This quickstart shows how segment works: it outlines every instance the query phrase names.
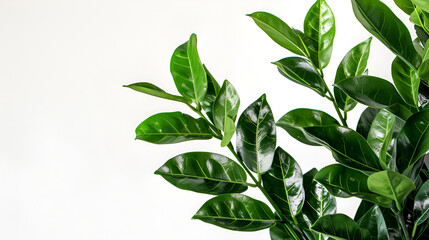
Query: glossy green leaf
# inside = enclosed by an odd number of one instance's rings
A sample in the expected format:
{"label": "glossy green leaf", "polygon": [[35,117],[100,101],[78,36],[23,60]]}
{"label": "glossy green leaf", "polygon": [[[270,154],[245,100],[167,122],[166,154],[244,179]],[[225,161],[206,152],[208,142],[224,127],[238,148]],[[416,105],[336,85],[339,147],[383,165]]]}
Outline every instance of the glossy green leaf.
{"label": "glossy green leaf", "polygon": [[357,125],[356,131],[366,139],[368,135],[373,121],[380,110],[368,107],[362,112]]}
{"label": "glossy green leaf", "polygon": [[394,0],[394,1],[399,8],[403,11],[409,15],[414,11],[414,7],[412,1],[410,0]]}
{"label": "glossy green leaf", "polygon": [[274,159],[271,168],[266,174],[262,175],[263,185],[264,188],[279,207],[283,214],[294,217],[301,211],[304,203],[305,194],[303,184],[303,178],[301,169],[297,162],[286,152],[278,146],[275,152]]}
{"label": "glossy green leaf", "polygon": [[318,182],[314,180],[314,178],[318,171],[315,169],[310,170],[310,171],[303,175],[305,194],[305,202],[302,211],[312,224],[316,222],[316,220],[322,216],[336,213],[336,200],[323,185]]}
{"label": "glossy green leaf", "polygon": [[384,109],[394,114],[397,118],[397,119],[401,119],[403,121],[409,120],[407,119],[412,116],[413,113],[411,112],[409,107],[405,107],[405,105],[396,103]]}
{"label": "glossy green leaf", "polygon": [[361,200],[361,202],[357,210],[356,211],[354,218],[355,221],[357,222],[369,211],[373,208],[375,204],[371,202],[365,200]]}
{"label": "glossy green leaf", "polygon": [[218,83],[206,67],[207,66],[203,65],[207,76],[207,83],[208,87],[207,88],[207,92],[204,98],[201,102],[201,106],[211,121],[214,122],[213,115],[212,110],[213,112],[213,108],[216,98],[220,91],[220,87]]}
{"label": "glossy green leaf", "polygon": [[422,63],[419,67],[418,70],[418,74],[421,79],[427,83],[429,83],[429,41],[427,41],[424,50]]}
{"label": "glossy green leaf", "polygon": [[323,97],[327,91],[326,85],[325,85],[324,81],[308,60],[300,57],[288,57],[273,63],[277,66],[280,73],[287,78],[292,81],[299,84],[307,87],[317,92]]}
{"label": "glossy green leaf", "polygon": [[[360,43],[354,47],[345,55],[337,69],[335,80],[335,84],[346,78],[358,76],[363,75],[367,66],[372,38],[371,37],[365,41]],[[357,103],[353,100],[346,94],[336,87],[334,87],[334,92],[335,100],[339,108],[345,111],[351,111],[355,107]]]}
{"label": "glossy green leaf", "polygon": [[428,179],[421,187],[415,196],[414,205],[413,216],[414,214],[415,225],[417,226],[421,224],[426,221],[429,217],[429,181]]}
{"label": "glossy green leaf", "polygon": [[369,190],[367,185],[368,177],[367,175],[361,172],[344,166],[339,164],[335,164],[324,167],[315,175],[315,180],[322,184],[332,195],[345,198],[354,196],[380,205],[380,206],[391,207],[392,203],[391,199],[383,197],[373,193]]}
{"label": "glossy green leaf", "polygon": [[277,223],[276,225],[270,228],[270,236],[271,240],[294,240],[294,238],[289,234],[285,225],[280,223]]}
{"label": "glossy green leaf", "polygon": [[162,176],[166,180],[175,186],[181,189],[202,193],[213,194],[238,193],[243,192],[247,190],[246,177],[247,179],[246,173],[242,167],[232,160],[222,155],[206,152],[190,152],[181,154],[170,159],[154,173]]}
{"label": "glossy green leaf", "polygon": [[276,144],[276,132],[273,114],[264,94],[247,108],[244,111],[239,118],[237,128],[237,152],[249,169],[259,174],[267,172],[271,166],[273,160]]}
{"label": "glossy green leaf", "polygon": [[425,45],[426,44],[428,39],[429,39],[429,34],[426,33],[424,29],[416,25],[414,25],[414,26],[416,33],[416,34],[423,45]]}
{"label": "glossy green leaf", "polygon": [[305,50],[299,38],[292,28],[287,25],[287,24],[277,17],[269,13],[263,12],[255,12],[249,15],[255,22],[271,39],[284,48],[294,53],[302,56],[306,56]]}
{"label": "glossy green leaf", "polygon": [[422,27],[420,16],[421,16],[421,10],[418,8],[416,8],[410,15],[410,19],[409,17],[410,22],[411,22],[420,27]]}
{"label": "glossy green leaf", "polygon": [[239,231],[255,231],[268,228],[274,225],[276,221],[274,215],[271,210],[266,204],[262,202],[241,194],[225,194],[213,198],[207,201],[197,212],[193,217],[193,219],[198,219],[211,224],[227,229]]}
{"label": "glossy green leaf", "polygon": [[223,131],[226,122],[228,117],[235,122],[236,116],[237,116],[240,103],[240,99],[238,94],[236,90],[231,83],[227,80],[225,80],[219,93],[214,104],[213,110],[214,120],[215,125],[218,129]]}
{"label": "glossy green leaf", "polygon": [[384,171],[371,174],[368,178],[368,187],[371,191],[380,195],[394,200],[398,209],[401,210],[403,202],[406,198],[415,188],[415,187],[411,179],[399,173],[388,170]]}
{"label": "glossy green leaf", "polygon": [[416,50],[420,56],[423,56],[424,52],[424,49],[420,42],[421,41],[417,38],[416,38],[413,40],[413,44]]}
{"label": "glossy green leaf", "polygon": [[391,143],[393,135],[395,124],[395,116],[387,110],[383,109],[377,115],[373,121],[367,138],[367,142],[374,151],[379,158],[382,166],[383,164],[386,168],[392,156],[388,156],[388,149]]}
{"label": "glossy green leaf", "polygon": [[401,97],[398,93],[393,85],[389,82],[383,79],[377,77],[369,76],[359,76],[345,79],[336,83],[335,86],[339,88],[344,92],[350,97],[355,100],[365,105],[375,108],[384,108],[397,103],[401,104],[403,101]]}
{"label": "glossy green leaf", "polygon": [[138,83],[134,83],[129,85],[125,85],[122,87],[127,87],[139,92],[140,92],[157,97],[175,101],[191,104],[193,100],[179,96],[173,95],[165,92],[165,91],[158,87],[153,84],[145,82],[140,82]]}
{"label": "glossy green leaf", "polygon": [[334,16],[332,11],[328,5],[325,0],[317,0],[315,4],[311,7],[306,16],[304,22],[304,33],[311,38],[315,40],[317,49],[316,47],[315,51],[317,55],[311,58],[313,63],[318,67],[322,69],[326,67],[330,60],[332,52],[335,33],[335,21]]}
{"label": "glossy green leaf", "polygon": [[334,118],[328,114],[322,111],[310,109],[302,109],[295,109],[289,112],[284,115],[277,121],[276,125],[282,128],[287,131],[290,135],[299,141],[306,144],[318,146],[319,144],[313,142],[307,139],[304,133],[304,127],[317,126],[340,125],[338,121]]}
{"label": "glossy green leaf", "polygon": [[429,110],[425,110],[415,114],[408,119],[405,124],[398,136],[397,141],[397,165],[398,169],[402,174],[408,168],[415,164],[429,149]]}
{"label": "glossy green leaf", "polygon": [[171,73],[173,77],[175,84],[179,92],[183,96],[188,97],[194,99],[197,105],[202,101],[203,101],[207,91],[208,86],[207,81],[207,77],[203,66],[200,60],[197,50],[197,39],[195,34],[191,34],[189,41],[181,45],[175,50],[171,59],[170,68]]}
{"label": "glossy green leaf", "polygon": [[371,208],[371,209],[364,214],[357,223],[362,229],[366,229],[370,232],[371,238],[369,239],[376,240],[389,240],[389,237],[387,227],[381,211],[379,206],[375,205]]}
{"label": "glossy green leaf", "polygon": [[411,106],[418,107],[418,92],[420,81],[420,79],[415,70],[411,68],[403,61],[400,58],[396,57],[392,64],[391,68],[393,81],[395,85],[397,90],[405,102]]}
{"label": "glossy green leaf", "polygon": [[426,0],[412,0],[413,3],[422,10],[426,12],[429,12],[429,2]]}
{"label": "glossy green leaf", "polygon": [[196,119],[186,114],[179,112],[170,112],[166,113],[161,113],[153,115],[142,122],[136,129],[136,139],[158,144],[166,144],[177,143],[192,140],[203,140],[212,138],[212,134],[208,125],[202,118]]}
{"label": "glossy green leaf", "polygon": [[221,141],[221,146],[223,147],[227,146],[230,142],[236,130],[235,123],[231,118],[227,116],[226,119],[223,131],[224,131],[224,133],[223,137]]}
{"label": "glossy green leaf", "polygon": [[367,171],[378,171],[383,169],[383,167],[380,163],[377,156],[375,154],[364,138],[359,134],[351,129],[339,126],[323,126],[321,127],[306,127],[305,130],[312,138],[316,142],[331,150],[335,160],[349,167]]}
{"label": "glossy green leaf", "polygon": [[336,239],[357,240],[363,240],[370,239],[370,234],[365,228],[360,228],[354,220],[343,214],[334,214],[332,215],[327,215],[320,218],[315,223],[312,227],[313,231],[314,230],[332,237]]}
{"label": "glossy green leaf", "polygon": [[359,22],[373,35],[377,38],[395,54],[412,67],[417,65],[419,57],[413,46],[411,36],[407,28],[395,14],[383,3],[379,0],[352,0],[353,11]]}

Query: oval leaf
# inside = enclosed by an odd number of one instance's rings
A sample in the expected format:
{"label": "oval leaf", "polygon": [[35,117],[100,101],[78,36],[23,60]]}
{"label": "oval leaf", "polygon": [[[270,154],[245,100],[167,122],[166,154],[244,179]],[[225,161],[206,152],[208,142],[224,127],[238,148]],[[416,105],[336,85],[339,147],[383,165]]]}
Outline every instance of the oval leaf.
{"label": "oval leaf", "polygon": [[271,227],[275,224],[275,220],[274,215],[271,210],[266,204],[262,202],[241,194],[225,194],[213,198],[207,201],[197,212],[193,217],[193,219],[198,219],[211,224],[227,229],[239,231],[255,231]]}
{"label": "oval leaf", "polygon": [[173,95],[165,92],[165,91],[158,87],[153,84],[145,82],[140,82],[138,83],[134,83],[129,85],[125,85],[122,87],[127,87],[139,92],[143,93],[157,97],[175,101],[191,104],[192,103],[191,99],[186,98],[179,96]]}
{"label": "oval leaf", "polygon": [[271,166],[273,160],[276,144],[276,132],[273,114],[264,94],[247,108],[241,115],[238,121],[237,130],[237,152],[249,169],[259,174],[267,172]]}
{"label": "oval leaf", "polygon": [[360,228],[354,220],[343,214],[334,214],[332,215],[327,215],[320,218],[316,222],[312,227],[312,229],[319,232],[337,239],[357,240],[370,239],[370,233],[366,229]]}
{"label": "oval leaf", "polygon": [[372,123],[379,112],[381,110],[368,107],[362,112],[357,125],[356,131],[366,139],[369,133]]}
{"label": "oval leaf", "polygon": [[417,193],[415,197],[414,204],[414,208],[413,213],[415,222],[415,226],[417,226],[421,224],[426,221],[429,217],[429,181],[428,179],[421,187]]}
{"label": "oval leaf", "polygon": [[316,56],[312,57],[312,62],[318,67],[322,69],[326,67],[330,60],[333,47],[333,43],[335,34],[335,21],[334,16],[332,11],[328,5],[325,0],[317,0],[315,4],[311,7],[306,16],[304,22],[304,33],[308,36],[316,41]]}
{"label": "oval leaf", "polygon": [[376,171],[383,170],[383,168],[374,152],[363,137],[359,134],[351,129],[339,126],[324,126],[320,127],[308,127],[304,128],[313,140],[331,150],[335,160],[350,167],[366,171]]}
{"label": "oval leaf", "polygon": [[300,167],[296,161],[286,152],[279,147],[276,150],[271,168],[266,174],[262,175],[263,186],[276,204],[280,207],[282,213],[293,218],[301,211],[304,203],[305,194],[303,184],[302,172]]}
{"label": "oval leaf", "polygon": [[411,68],[403,61],[400,58],[396,57],[392,64],[391,71],[392,69],[392,75],[393,81],[399,93],[405,102],[411,106],[418,108],[418,92],[420,81],[420,79],[415,70]]}
{"label": "oval leaf", "polygon": [[388,170],[384,171],[371,174],[368,178],[368,187],[371,191],[380,195],[394,200],[398,209],[401,210],[403,202],[406,198],[415,188],[415,187],[411,179],[399,173]]}
{"label": "oval leaf", "polygon": [[414,7],[412,1],[410,0],[394,0],[394,1],[399,8],[403,11],[409,15],[414,11]]}
{"label": "oval leaf", "polygon": [[195,34],[191,34],[189,41],[181,45],[175,50],[171,59],[170,68],[171,73],[173,77],[176,87],[181,95],[187,97],[194,99],[198,106],[201,101],[203,101],[207,91],[207,77],[203,66],[201,63],[197,50],[197,39]]}
{"label": "oval leaf", "polygon": [[339,88],[344,92],[350,97],[355,100],[365,105],[375,108],[383,108],[387,107],[396,103],[403,103],[402,99],[398,93],[393,85],[389,82],[383,79],[377,77],[369,76],[359,76],[345,79],[335,84],[335,86]]}
{"label": "oval leaf", "polygon": [[213,109],[215,126],[220,130],[224,131],[224,127],[228,117],[235,122],[236,116],[237,116],[240,103],[240,99],[238,94],[236,90],[232,84],[226,79],[223,84],[219,94],[216,99]]}
{"label": "oval leaf", "polygon": [[153,115],[142,122],[136,129],[136,139],[158,144],[166,144],[177,143],[192,140],[203,140],[212,138],[212,134],[207,123],[202,118],[196,119],[186,114],[179,112],[170,112],[166,113],[161,113]]}
{"label": "oval leaf", "polygon": [[424,50],[422,63],[419,67],[418,70],[418,74],[421,79],[425,82],[428,83],[429,81],[429,41],[426,41],[425,47]]}
{"label": "oval leaf", "polygon": [[392,141],[393,133],[395,129],[395,116],[388,111],[383,109],[377,115],[373,121],[368,135],[367,141],[370,146],[374,151],[380,160],[380,164],[386,168],[392,156],[388,156],[388,150],[390,145]]}
{"label": "oval leaf", "polygon": [[379,0],[352,0],[353,10],[358,21],[373,35],[377,38],[395,54],[412,67],[418,64],[419,57],[413,46],[411,36],[407,28],[395,14],[383,3]]}
{"label": "oval leaf", "polygon": [[[345,55],[337,69],[335,80],[335,84],[347,78],[352,77],[359,76],[364,74],[367,64],[369,56],[370,48],[372,37],[357,45],[353,48]],[[338,88],[334,86],[334,92],[335,100],[338,106],[345,111],[350,111],[356,106],[356,102]]]}
{"label": "oval leaf", "polygon": [[215,79],[204,65],[203,64],[207,77],[207,83],[208,87],[207,88],[207,92],[202,102],[201,101],[201,106],[207,115],[209,119],[213,122],[213,113],[212,113],[215,100],[220,91],[220,87],[216,80]]}
{"label": "oval leaf", "polygon": [[306,144],[311,145],[319,146],[319,144],[313,142],[307,139],[304,133],[304,127],[317,126],[340,125],[338,121],[334,118],[328,114],[322,111],[310,109],[294,109],[283,116],[277,121],[276,125],[282,128],[287,131],[290,135],[299,141]]}
{"label": "oval leaf", "polygon": [[324,81],[308,60],[300,57],[288,57],[273,63],[277,66],[280,73],[284,76],[290,80],[299,84],[307,87],[317,92],[323,97],[327,91]]}
{"label": "oval leaf", "polygon": [[232,160],[222,155],[206,152],[191,152],[179,155],[170,159],[154,173],[162,176],[166,180],[175,186],[181,189],[202,193],[213,194],[236,193],[240,193],[247,190],[246,177],[247,179],[246,173],[242,167]]}
{"label": "oval leaf", "polygon": [[429,2],[426,0],[412,0],[413,3],[422,10],[426,12],[429,12]]}
{"label": "oval leaf", "polygon": [[370,232],[371,238],[369,239],[376,240],[389,240],[389,237],[387,227],[382,213],[379,206],[375,205],[373,207],[362,216],[358,222],[359,227],[365,229],[366,229]]}
{"label": "oval leaf", "polygon": [[226,117],[226,119],[223,131],[224,133],[224,135],[221,141],[221,146],[223,147],[227,146],[230,142],[236,130],[235,123],[230,117]]}

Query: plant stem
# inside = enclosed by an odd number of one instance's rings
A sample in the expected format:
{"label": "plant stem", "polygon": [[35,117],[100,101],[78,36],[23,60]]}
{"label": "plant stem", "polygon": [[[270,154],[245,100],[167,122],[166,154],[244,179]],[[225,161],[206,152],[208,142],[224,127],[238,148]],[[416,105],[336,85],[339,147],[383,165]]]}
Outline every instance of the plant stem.
{"label": "plant stem", "polygon": [[[329,98],[327,97],[333,104],[338,116],[339,116],[340,119],[343,125],[343,126],[348,127],[346,120],[342,115],[338,106],[335,101],[335,98],[334,98],[332,93],[327,86],[326,87],[329,95]],[[326,86],[326,82],[325,84]]]}
{"label": "plant stem", "polygon": [[200,110],[196,109],[196,108],[189,104],[186,104],[186,105],[199,115],[199,116],[205,120],[207,124],[211,127],[213,131],[216,135],[214,135],[214,137],[220,140],[221,140],[223,136],[222,135],[220,131],[203,115]]}
{"label": "plant stem", "polygon": [[399,211],[395,213],[396,218],[400,225],[404,234],[406,240],[411,240],[411,238],[410,237],[407,229],[405,223],[402,212],[403,211]]}

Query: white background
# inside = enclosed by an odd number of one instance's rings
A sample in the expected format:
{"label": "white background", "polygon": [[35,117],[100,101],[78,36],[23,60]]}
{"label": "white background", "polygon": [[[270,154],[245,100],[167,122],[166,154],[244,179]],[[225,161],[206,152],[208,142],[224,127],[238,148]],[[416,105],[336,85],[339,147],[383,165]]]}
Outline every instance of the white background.
{"label": "white background", "polygon": [[[169,70],[170,57],[176,47],[187,40],[191,33],[197,33],[200,57],[218,81],[227,79],[238,89],[241,99],[241,111],[265,92],[276,118],[297,107],[321,109],[336,117],[333,105],[312,91],[294,84],[281,76],[270,62],[292,55],[267,37],[246,14],[256,11],[266,11],[275,14],[295,28],[302,29],[302,22],[313,1],[281,0],[260,1],[252,0],[159,0],[155,1],[139,0],[0,0],[0,239],[128,239],[223,239],[269,239],[268,230],[251,233],[228,231],[190,218],[210,196],[179,190],[152,173],[172,156],[189,151],[210,151],[231,155],[215,140],[190,142],[171,145],[156,145],[134,140],[134,129],[144,119],[158,112],[179,110],[190,113],[186,108],[177,103],[148,96],[120,87],[125,84],[141,81],[152,82],[169,92],[177,94]],[[329,1],[336,18],[337,33],[331,63],[325,71],[327,82],[331,85],[339,62],[349,49],[370,36],[354,17],[350,1]],[[296,158],[304,171],[333,163],[330,153],[322,147],[309,147],[298,142],[278,128],[278,144]],[[370,74],[390,79],[390,64],[394,56],[374,38],[369,63]],[[353,216],[358,199],[339,199],[338,211]],[[350,114],[350,124],[353,128],[363,107],[359,107]],[[390,0],[385,1],[404,22],[407,18]],[[261,194],[252,190],[248,194],[263,201]]]}

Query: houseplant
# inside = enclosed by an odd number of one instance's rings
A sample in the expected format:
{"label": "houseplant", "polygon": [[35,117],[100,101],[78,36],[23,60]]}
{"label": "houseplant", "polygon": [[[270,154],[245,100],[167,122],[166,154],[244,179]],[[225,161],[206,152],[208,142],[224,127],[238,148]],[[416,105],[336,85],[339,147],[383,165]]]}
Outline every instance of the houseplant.
{"label": "houseplant", "polygon": [[[216,196],[204,203],[193,217],[227,229],[242,231],[253,231],[270,228],[271,239],[424,239],[428,236],[429,198],[429,174],[423,158],[429,149],[429,115],[428,104],[429,56],[429,3],[423,0],[395,0],[396,4],[409,15],[418,37],[413,42],[409,31],[387,6],[378,0],[352,0],[353,11],[363,26],[397,56],[391,65],[393,84],[386,80],[368,74],[367,65],[372,37],[358,44],[345,55],[338,67],[332,91],[324,78],[323,69],[329,64],[335,33],[335,18],[326,1],[318,0],[310,9],[305,18],[303,31],[295,30],[275,16],[264,12],[248,14],[268,36],[281,46],[298,56],[287,57],[273,63],[286,78],[311,89],[332,103],[340,121],[323,111],[312,109],[295,109],[285,114],[276,123],[265,95],[261,96],[238,116],[240,103],[238,92],[228,80],[220,85],[201,62],[196,48],[196,35],[192,34],[187,42],[179,46],[173,53],[170,68],[175,84],[181,96],[167,93],[153,84],[144,82],[126,85],[134,90],[187,105],[199,118],[179,112],[159,113],[144,120],[136,129],[136,139],[158,144],[172,144],[190,140],[219,139],[222,147],[228,147],[236,160],[219,154],[206,152],[183,153],[170,159],[155,172],[178,188]],[[310,146],[323,146],[330,150],[338,163],[303,173],[293,157],[276,145],[276,126],[286,131],[297,140]],[[362,202],[353,218],[336,212],[336,197],[359,197]],[[369,107],[361,114],[356,131],[347,126],[347,115],[358,103]],[[256,187],[262,192],[271,206],[243,194],[250,187]],[[230,141],[235,133],[236,146]]]}

